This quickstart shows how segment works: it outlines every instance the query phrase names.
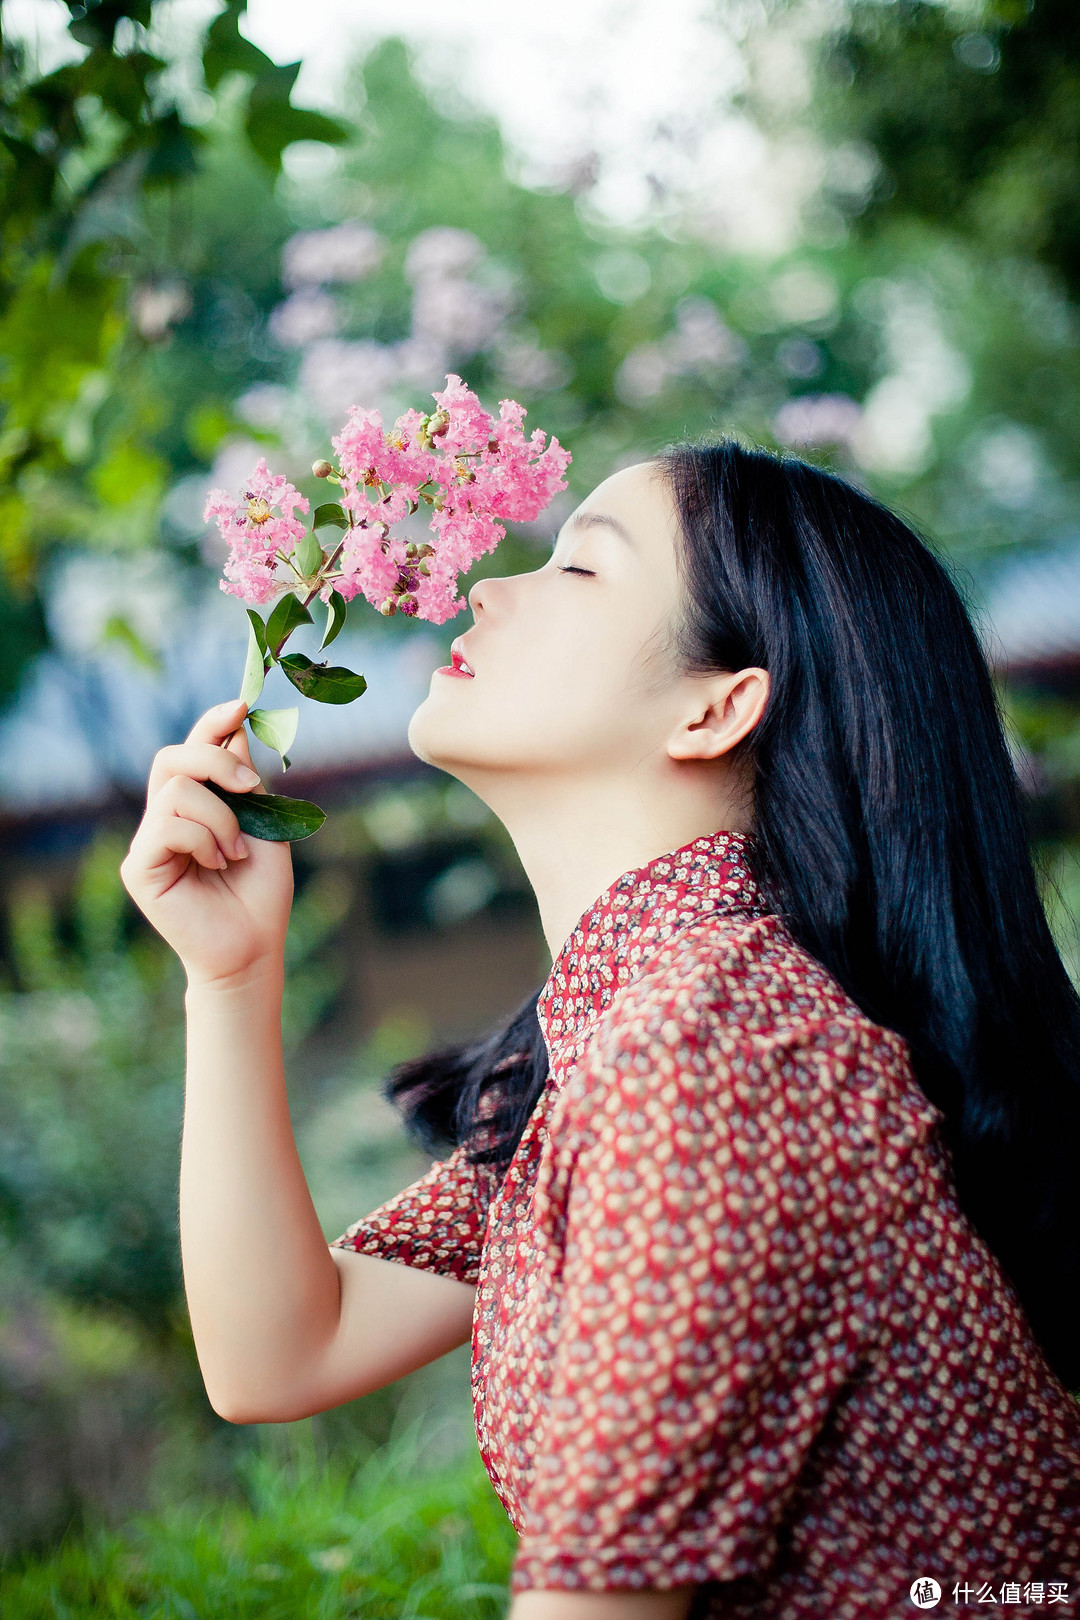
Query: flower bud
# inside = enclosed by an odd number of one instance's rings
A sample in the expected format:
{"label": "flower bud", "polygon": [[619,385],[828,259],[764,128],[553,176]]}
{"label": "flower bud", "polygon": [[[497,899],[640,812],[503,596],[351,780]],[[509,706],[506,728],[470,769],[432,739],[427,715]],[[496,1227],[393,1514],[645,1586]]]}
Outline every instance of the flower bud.
{"label": "flower bud", "polygon": [[407,558],[411,560],[417,557],[418,553],[418,545],[414,542],[407,542],[405,549],[405,554]]}
{"label": "flower bud", "polygon": [[491,438],[487,443],[487,450],[492,453],[498,453],[500,446],[500,441],[496,438]]}
{"label": "flower bud", "polygon": [[450,420],[449,412],[444,409],[439,409],[431,416],[427,430],[430,437],[434,438],[440,436],[446,432],[449,426]]}
{"label": "flower bud", "polygon": [[418,604],[416,598],[410,595],[405,595],[398,599],[397,605],[400,611],[407,616],[411,617],[416,615],[418,610]]}
{"label": "flower bud", "polygon": [[430,576],[430,569],[426,561],[419,563],[417,567],[418,574],[425,576]]}
{"label": "flower bud", "polygon": [[395,613],[397,605],[395,599],[391,597],[384,600],[378,610],[382,615],[389,617]]}
{"label": "flower bud", "polygon": [[327,459],[319,459],[314,462],[312,466],[312,472],[315,477],[322,479],[328,478],[332,475],[334,470],[332,465]]}
{"label": "flower bud", "polygon": [[421,558],[426,558],[435,555],[435,547],[428,543],[424,543],[419,546],[417,555]]}

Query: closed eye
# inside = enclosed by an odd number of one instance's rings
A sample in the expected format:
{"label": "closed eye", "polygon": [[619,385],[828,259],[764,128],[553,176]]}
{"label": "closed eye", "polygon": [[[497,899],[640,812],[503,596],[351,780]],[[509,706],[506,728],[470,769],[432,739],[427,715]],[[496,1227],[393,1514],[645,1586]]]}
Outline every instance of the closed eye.
{"label": "closed eye", "polygon": [[580,574],[594,577],[593,571],[587,570],[571,565],[559,566],[559,571],[563,572]]}

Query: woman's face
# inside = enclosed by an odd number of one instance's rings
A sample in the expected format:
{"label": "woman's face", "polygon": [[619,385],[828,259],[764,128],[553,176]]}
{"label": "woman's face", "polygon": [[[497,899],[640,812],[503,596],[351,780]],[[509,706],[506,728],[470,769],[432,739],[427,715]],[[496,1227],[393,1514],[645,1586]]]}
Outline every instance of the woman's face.
{"label": "woman's face", "polygon": [[462,779],[482,795],[492,773],[555,776],[625,774],[665,741],[677,719],[680,674],[668,648],[681,597],[677,571],[678,519],[667,485],[655,463],[647,462],[619,471],[600,484],[563,525],[550,559],[533,572],[479,580],[467,594],[476,622],[455,640],[473,676],[433,672],[429,693],[411,718],[408,742],[416,755]]}

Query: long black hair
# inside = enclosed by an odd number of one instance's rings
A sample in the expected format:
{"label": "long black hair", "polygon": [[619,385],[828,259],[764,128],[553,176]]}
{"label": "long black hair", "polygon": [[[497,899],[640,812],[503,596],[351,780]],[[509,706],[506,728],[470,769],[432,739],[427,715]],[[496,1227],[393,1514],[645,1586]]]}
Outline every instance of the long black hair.
{"label": "long black hair", "polygon": [[[905,1037],[920,1086],[943,1116],[961,1206],[1011,1276],[1042,1349],[1068,1388],[1080,1387],[1080,1000],[1057,950],[1038,891],[1019,786],[988,665],[958,590],[930,547],[894,513],[846,481],[805,463],[727,441],[670,448],[657,459],[681,518],[682,610],[671,641],[683,669],[705,673],[761,666],[770,673],[770,694],[762,719],[739,747],[754,769],[754,871],[767,904],[870,1018]],[[398,1065],[384,1087],[425,1146],[467,1143],[470,1160],[506,1167],[546,1081],[547,1060],[532,993],[504,1026],[478,1041]]]}

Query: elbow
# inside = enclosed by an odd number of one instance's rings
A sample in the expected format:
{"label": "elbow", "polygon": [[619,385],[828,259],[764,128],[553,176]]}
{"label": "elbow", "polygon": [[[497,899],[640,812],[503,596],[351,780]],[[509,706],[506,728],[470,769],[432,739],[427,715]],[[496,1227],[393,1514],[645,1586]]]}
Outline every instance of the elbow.
{"label": "elbow", "polygon": [[319,1408],[300,1400],[279,1395],[271,1397],[251,1389],[222,1389],[206,1384],[206,1391],[211,1407],[218,1416],[228,1423],[239,1426],[267,1423],[281,1423],[295,1421],[313,1415]]}
{"label": "elbow", "polygon": [[258,1405],[240,1391],[215,1389],[206,1383],[206,1391],[209,1402],[216,1415],[231,1424],[242,1425],[258,1423],[266,1420]]}

